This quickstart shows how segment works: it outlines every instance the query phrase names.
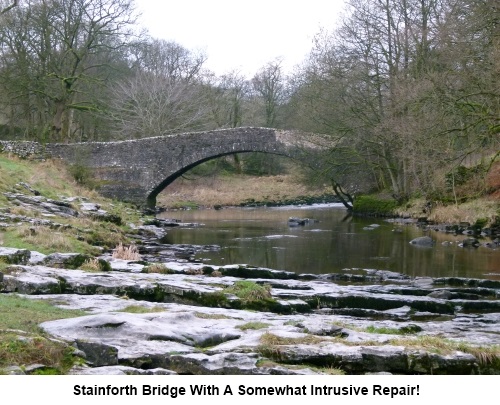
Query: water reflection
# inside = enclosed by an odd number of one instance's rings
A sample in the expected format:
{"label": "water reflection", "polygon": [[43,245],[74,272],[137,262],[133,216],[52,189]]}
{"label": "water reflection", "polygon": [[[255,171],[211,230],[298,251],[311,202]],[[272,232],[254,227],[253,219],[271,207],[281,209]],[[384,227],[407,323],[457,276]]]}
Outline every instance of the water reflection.
{"label": "water reflection", "polygon": [[[202,253],[199,257],[207,260],[216,265],[239,263],[304,273],[331,273],[353,268],[369,268],[395,271],[414,276],[442,277],[447,276],[500,279],[500,251],[482,247],[475,249],[463,249],[456,245],[466,237],[432,231],[428,235],[437,241],[433,248],[420,248],[408,243],[414,238],[425,235],[423,231],[412,225],[399,226],[379,219],[350,217],[342,207],[329,205],[303,208],[230,208],[217,211],[213,210],[180,211],[163,213],[162,217],[179,219],[184,222],[196,222],[206,224],[200,228],[180,228],[169,230],[165,243],[208,244],[219,244],[223,249],[219,252]],[[288,227],[288,218],[293,216],[304,218],[313,218],[319,221],[305,226]],[[441,244],[446,241],[453,242],[448,247]]]}

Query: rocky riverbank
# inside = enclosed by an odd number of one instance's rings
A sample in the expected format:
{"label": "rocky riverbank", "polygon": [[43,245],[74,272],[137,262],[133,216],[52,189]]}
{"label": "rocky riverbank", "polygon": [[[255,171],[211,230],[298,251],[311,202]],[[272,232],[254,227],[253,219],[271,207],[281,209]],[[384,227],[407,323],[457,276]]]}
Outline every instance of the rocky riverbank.
{"label": "rocky riverbank", "polygon": [[[195,261],[194,254],[199,251],[218,249],[218,246],[164,245],[158,241],[172,226],[196,226],[175,221],[144,218],[139,223],[128,225],[132,231],[128,236],[137,248],[137,256],[127,260],[117,258],[113,251],[104,249],[100,254],[64,253],[43,254],[29,249],[0,247],[0,261],[4,263],[0,276],[0,291],[3,296],[20,296],[32,300],[41,300],[59,308],[83,311],[81,316],[44,322],[40,325],[44,338],[62,342],[71,349],[74,362],[67,372],[73,374],[360,374],[371,373],[414,374],[496,374],[500,372],[500,281],[481,279],[439,278],[410,278],[398,273],[365,269],[345,269],[340,273],[322,275],[296,274],[283,270],[259,268],[248,265],[210,266]],[[40,223],[57,230],[64,216],[90,216],[102,224],[116,224],[120,220],[91,202],[47,200],[19,194],[6,197],[28,209],[51,216],[45,219],[2,212],[3,228]],[[5,373],[27,374],[51,368],[45,364],[11,364],[3,368]],[[19,331],[18,338],[23,340],[35,338]]]}

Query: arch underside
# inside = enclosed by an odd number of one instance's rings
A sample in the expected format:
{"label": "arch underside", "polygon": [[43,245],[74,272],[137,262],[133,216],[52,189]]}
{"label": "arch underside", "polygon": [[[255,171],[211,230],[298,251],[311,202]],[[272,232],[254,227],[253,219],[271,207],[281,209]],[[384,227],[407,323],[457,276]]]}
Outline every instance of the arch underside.
{"label": "arch underside", "polygon": [[147,199],[147,206],[150,208],[154,208],[156,205],[156,199],[159,193],[160,193],[172,183],[177,179],[190,170],[199,165],[208,161],[216,159],[222,157],[236,154],[245,153],[263,153],[270,154],[287,157],[293,159],[293,157],[286,152],[278,151],[268,151],[264,150],[260,151],[250,150],[244,150],[240,151],[233,151],[225,153],[218,154],[204,158],[185,166],[178,170],[170,174],[162,181],[148,194]]}

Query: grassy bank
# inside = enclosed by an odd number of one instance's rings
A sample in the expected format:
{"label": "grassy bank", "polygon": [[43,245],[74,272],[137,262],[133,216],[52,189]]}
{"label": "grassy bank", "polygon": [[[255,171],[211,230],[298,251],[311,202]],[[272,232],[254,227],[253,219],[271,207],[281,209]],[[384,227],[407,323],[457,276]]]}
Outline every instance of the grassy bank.
{"label": "grassy bank", "polygon": [[426,205],[426,201],[422,199],[415,199],[402,206],[395,209],[395,214],[404,217],[425,217],[430,221],[438,223],[445,223],[450,224],[463,222],[467,222],[471,224],[479,223],[485,225],[491,225],[497,223],[500,218],[500,200],[490,196],[486,196],[462,203],[454,204],[435,203],[431,205]]}
{"label": "grassy bank", "polygon": [[[134,207],[104,198],[94,191],[78,183],[69,172],[68,168],[57,162],[51,161],[31,161],[18,159],[0,153],[0,212],[19,217],[19,226],[14,227],[0,228],[0,245],[39,251],[45,254],[57,252],[71,252],[91,254],[97,254],[102,249],[114,249],[120,242],[125,243],[129,242],[127,235],[134,231],[126,224],[138,222],[140,215]],[[76,210],[80,201],[90,201],[98,204],[104,210],[120,219],[121,224],[106,222],[106,226],[100,221],[90,216],[73,216],[52,218],[35,210],[9,200],[4,193],[20,193],[34,197],[33,189],[42,197],[58,201],[70,197],[79,197],[69,205]],[[39,220],[40,224],[22,223],[22,217],[30,217]],[[41,220],[52,220],[56,222],[58,226],[45,224]],[[27,186],[32,187],[30,191]]]}
{"label": "grassy bank", "polygon": [[191,179],[179,179],[172,184],[159,195],[157,201],[158,205],[170,209],[189,207],[212,207],[216,205],[229,206],[236,206],[249,201],[280,201],[299,198],[305,196],[319,196],[325,193],[329,193],[333,191],[325,186],[308,187],[298,181],[296,176],[292,174],[287,175],[267,176],[258,177],[234,174],[229,176],[210,176]]}

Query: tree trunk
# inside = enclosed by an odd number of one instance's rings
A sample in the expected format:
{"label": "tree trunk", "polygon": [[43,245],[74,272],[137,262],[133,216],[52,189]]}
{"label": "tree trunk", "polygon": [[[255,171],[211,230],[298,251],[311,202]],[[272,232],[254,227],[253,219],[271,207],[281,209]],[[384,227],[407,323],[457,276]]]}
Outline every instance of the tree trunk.
{"label": "tree trunk", "polygon": [[54,141],[61,142],[63,141],[63,135],[62,131],[63,123],[63,118],[65,110],[65,105],[64,101],[57,100],[55,104],[55,113],[53,118],[52,127],[52,138]]}
{"label": "tree trunk", "polygon": [[331,183],[333,190],[335,194],[340,200],[343,205],[349,210],[347,211],[352,211],[353,207],[354,200],[352,196],[350,194],[343,190],[341,186],[335,180],[331,179]]}

